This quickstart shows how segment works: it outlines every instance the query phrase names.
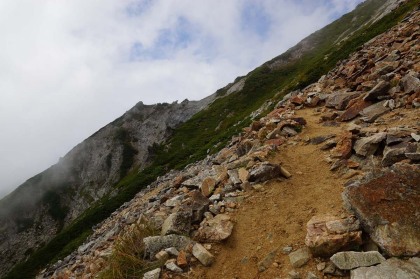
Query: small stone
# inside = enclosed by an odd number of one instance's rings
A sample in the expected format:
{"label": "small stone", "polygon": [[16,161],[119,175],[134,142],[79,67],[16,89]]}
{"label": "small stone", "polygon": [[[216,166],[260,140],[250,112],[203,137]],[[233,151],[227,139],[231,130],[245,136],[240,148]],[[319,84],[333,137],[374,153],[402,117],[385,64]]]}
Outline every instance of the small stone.
{"label": "small stone", "polygon": [[322,263],[317,264],[317,270],[320,271],[324,270],[326,267],[326,263],[324,262],[320,262]]}
{"label": "small stone", "polygon": [[284,168],[285,167],[280,166],[280,171],[282,175],[286,178],[290,178],[292,176],[289,171]]}
{"label": "small stone", "polygon": [[290,271],[288,274],[289,278],[294,279],[300,279],[301,277],[300,273],[294,270]]}
{"label": "small stone", "polygon": [[291,246],[287,246],[282,248],[282,253],[286,255],[290,254],[292,252],[293,248]]}
{"label": "small stone", "polygon": [[192,253],[204,266],[210,266],[214,261],[214,256],[204,248],[201,244],[197,243],[193,246]]}
{"label": "small stone", "polygon": [[258,261],[257,267],[258,265],[258,270],[259,272],[263,272],[264,271],[270,267],[274,261],[275,258],[277,254],[277,249],[276,249],[265,256],[264,259],[259,262]]}
{"label": "small stone", "polygon": [[299,249],[289,254],[289,259],[291,263],[292,266],[296,268],[301,267],[307,263],[310,259],[311,258],[311,254],[309,248],[305,247],[300,249]]}
{"label": "small stone", "polygon": [[348,270],[360,267],[365,267],[375,265],[386,260],[379,252],[375,251],[365,252],[361,252],[347,251],[345,252],[340,252],[333,255],[330,259],[338,268],[344,270]]}
{"label": "small stone", "polygon": [[306,279],[319,279],[314,273],[310,272],[308,272]]}
{"label": "small stone", "polygon": [[420,135],[419,135],[415,133],[411,133],[411,137],[417,142],[419,142],[420,140]]}
{"label": "small stone", "polygon": [[143,279],[158,279],[160,278],[161,268],[157,268],[151,271],[146,272],[143,276]]}
{"label": "small stone", "polygon": [[176,263],[180,268],[184,268],[188,266],[188,262],[186,252],[182,250],[183,251],[180,251],[177,257]]}
{"label": "small stone", "polygon": [[163,251],[158,252],[155,256],[156,259],[161,261],[165,261],[170,258],[169,257],[168,251],[167,253],[165,250],[161,250]]}
{"label": "small stone", "polygon": [[173,256],[178,256],[179,252],[175,247],[170,247],[164,250],[170,255]]}
{"label": "small stone", "polygon": [[166,268],[171,271],[177,273],[181,273],[184,271],[172,261],[170,261],[165,264],[165,266]]}

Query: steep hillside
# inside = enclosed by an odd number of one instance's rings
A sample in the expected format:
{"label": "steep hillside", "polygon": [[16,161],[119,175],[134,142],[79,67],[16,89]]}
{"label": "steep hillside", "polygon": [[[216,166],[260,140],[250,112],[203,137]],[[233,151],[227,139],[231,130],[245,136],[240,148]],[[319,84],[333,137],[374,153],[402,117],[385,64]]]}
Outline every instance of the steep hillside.
{"label": "steep hillside", "polygon": [[119,190],[117,183],[130,172],[143,169],[150,163],[153,156],[150,152],[154,144],[159,144],[170,136],[175,128],[209,103],[213,96],[198,102],[185,101],[181,103],[149,105],[145,105],[140,102],[121,117],[98,131],[90,137],[75,147],[56,164],[27,181],[11,194],[0,201],[0,273],[4,273],[15,263],[29,255],[33,251],[46,243],[53,237],[94,203],[106,195],[115,195]]}
{"label": "steep hillside", "polygon": [[[0,207],[6,209],[2,215],[2,232],[1,267],[3,272],[24,258],[28,260],[17,265],[6,278],[29,278],[47,263],[69,254],[92,233],[92,227],[106,218],[123,203],[128,201],[159,176],[174,168],[181,169],[189,164],[219,151],[234,135],[251,122],[251,117],[258,118],[268,112],[283,95],[291,90],[302,88],[315,81],[362,44],[394,25],[417,5],[419,1],[409,1],[387,16],[388,10],[381,6],[399,2],[370,0],[359,6],[356,10],[310,36],[284,54],[270,61],[243,77],[216,92],[215,96],[197,103],[185,102],[179,104],[147,106],[139,104],[121,118],[106,126],[73,150],[56,165],[30,180],[9,196],[1,201]],[[23,205],[18,202],[25,192],[33,203]],[[370,21],[373,25],[363,25]],[[12,234],[18,232],[16,239]]]}
{"label": "steep hillside", "polygon": [[317,81],[303,89],[290,92],[264,116],[253,122],[219,151],[178,171],[169,172],[152,183],[95,228],[93,234],[77,249],[39,274],[38,278],[209,278],[328,278],[335,277],[361,279],[368,278],[418,278],[420,271],[420,223],[418,202],[420,197],[420,74],[420,63],[418,39],[420,32],[420,10],[416,10],[393,28],[369,41]]}

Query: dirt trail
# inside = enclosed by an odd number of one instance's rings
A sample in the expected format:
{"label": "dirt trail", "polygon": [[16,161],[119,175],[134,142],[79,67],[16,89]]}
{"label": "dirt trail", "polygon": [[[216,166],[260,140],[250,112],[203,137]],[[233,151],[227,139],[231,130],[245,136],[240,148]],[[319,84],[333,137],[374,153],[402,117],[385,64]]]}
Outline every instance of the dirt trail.
{"label": "dirt trail", "polygon": [[[273,181],[264,185],[262,191],[256,191],[246,195],[238,210],[232,215],[235,225],[234,232],[226,243],[214,245],[212,251],[216,256],[216,262],[209,268],[197,268],[193,273],[192,278],[204,278],[208,279],[221,278],[237,279],[256,278],[285,278],[288,272],[293,269],[289,262],[288,256],[282,253],[282,247],[292,246],[294,250],[304,246],[304,240],[306,232],[306,223],[314,215],[327,213],[339,216],[345,212],[342,207],[341,193],[343,188],[343,180],[335,177],[329,170],[329,166],[324,158],[329,152],[320,150],[319,146],[305,143],[305,139],[332,134],[339,134],[342,127],[325,127],[318,123],[319,115],[315,115],[313,109],[297,110],[297,115],[305,118],[308,123],[305,128],[299,136],[300,140],[293,141],[289,144],[281,147],[279,152],[272,158],[272,162],[281,163],[293,176],[289,179]],[[257,265],[265,256],[276,248],[280,248],[275,260],[275,264],[264,272],[258,272]],[[304,268],[295,269],[305,278],[309,270],[322,278],[322,274],[317,272],[316,263],[313,258]]]}

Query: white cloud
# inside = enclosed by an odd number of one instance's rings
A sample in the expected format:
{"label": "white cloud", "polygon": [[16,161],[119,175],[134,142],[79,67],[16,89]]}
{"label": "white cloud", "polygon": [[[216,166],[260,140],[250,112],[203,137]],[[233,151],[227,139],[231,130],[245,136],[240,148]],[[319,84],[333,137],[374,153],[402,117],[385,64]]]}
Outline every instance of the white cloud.
{"label": "white cloud", "polygon": [[[360,0],[309,1],[273,0],[260,1],[246,0],[205,0],[201,1],[185,0],[128,1],[114,0],[88,1],[83,0],[61,1],[3,0],[0,4],[0,33],[3,41],[0,50],[0,126],[2,133],[0,140],[0,197],[31,176],[53,164],[75,145],[104,125],[116,118],[141,100],[148,104],[178,100],[203,98],[233,80],[236,76],[245,74],[263,62],[281,53],[304,37],[355,6]],[[244,10],[248,7],[260,12],[247,11],[251,17],[244,18]],[[141,47],[138,52],[132,51],[135,44]],[[258,34],[254,31],[265,29],[264,33]]]}

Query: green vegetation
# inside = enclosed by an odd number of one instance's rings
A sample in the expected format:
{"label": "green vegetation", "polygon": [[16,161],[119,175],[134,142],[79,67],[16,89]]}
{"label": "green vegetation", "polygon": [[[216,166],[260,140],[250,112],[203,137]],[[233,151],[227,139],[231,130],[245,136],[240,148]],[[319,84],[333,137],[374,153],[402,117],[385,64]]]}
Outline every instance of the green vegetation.
{"label": "green vegetation", "polygon": [[[419,5],[420,0],[411,0],[397,10],[368,27],[364,27],[351,35],[345,42],[338,45],[333,44],[342,32],[350,26],[353,30],[361,25],[374,9],[380,5],[381,1],[375,0],[338,20],[322,30],[311,35],[310,39],[314,48],[298,59],[273,69],[269,67],[270,63],[279,59],[284,60],[290,58],[291,50],[256,69],[247,75],[247,80],[242,91],[226,96],[226,89],[221,89],[217,93],[220,97],[207,109],[198,113],[175,130],[170,140],[164,145],[156,145],[152,147],[153,153],[153,163],[140,172],[134,171],[128,171],[132,166],[132,156],[136,152],[130,149],[129,136],[123,130],[116,136],[127,148],[121,169],[127,175],[115,186],[120,190],[115,196],[106,196],[87,210],[69,226],[63,230],[45,246],[33,253],[26,262],[19,263],[5,278],[33,278],[36,273],[47,264],[65,256],[73,251],[91,232],[91,227],[105,219],[122,204],[130,199],[143,188],[152,182],[160,175],[173,168],[181,168],[190,163],[203,158],[209,152],[215,152],[226,144],[228,140],[251,122],[249,115],[269,99],[277,101],[290,90],[302,88],[318,79],[329,70],[333,68],[338,61],[345,58],[364,43],[392,26],[405,17],[407,13]],[[357,15],[358,20],[352,23],[352,15]],[[119,120],[112,122],[117,124]]]}
{"label": "green vegetation", "polygon": [[151,262],[144,259],[144,247],[143,238],[150,236],[158,235],[160,233],[155,229],[146,221],[143,220],[130,231],[125,234],[116,244],[111,255],[107,260],[106,265],[107,268],[99,275],[99,279],[133,279],[142,278],[145,272],[152,270],[162,265],[161,261]]}

